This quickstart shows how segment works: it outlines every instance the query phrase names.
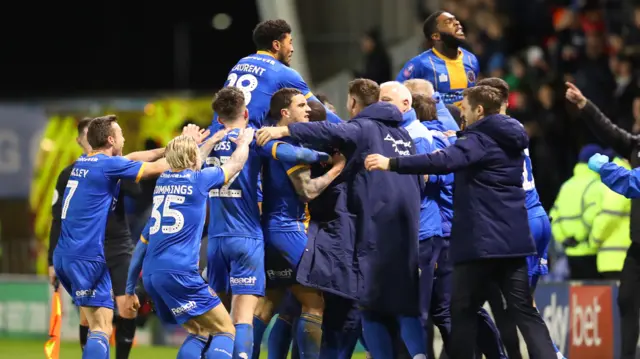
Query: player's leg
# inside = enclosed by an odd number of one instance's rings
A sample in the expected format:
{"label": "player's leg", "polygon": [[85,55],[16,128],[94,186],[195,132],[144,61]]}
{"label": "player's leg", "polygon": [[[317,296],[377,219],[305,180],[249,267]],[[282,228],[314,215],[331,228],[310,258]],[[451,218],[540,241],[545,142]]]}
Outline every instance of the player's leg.
{"label": "player's leg", "polygon": [[[286,359],[292,344],[292,339],[294,335],[293,325],[300,315],[301,311],[301,305],[289,290],[282,301],[278,311],[278,315],[271,329],[268,340],[268,359]],[[292,351],[292,357],[296,352],[297,346]]]}
{"label": "player's leg", "polygon": [[181,325],[190,322],[187,326],[192,328],[196,323],[201,330],[209,333],[212,337],[206,352],[207,358],[211,359],[226,358],[232,357],[235,332],[230,316],[219,298],[197,273],[183,273],[163,272],[159,271],[149,276],[152,280],[154,289],[171,311],[176,322]]}
{"label": "player's leg", "polygon": [[[539,280],[541,276],[548,274],[547,255],[547,248],[552,237],[551,230],[551,224],[547,215],[529,219],[529,224],[531,233],[539,253],[543,253],[542,257],[534,256],[527,258],[529,275],[529,279],[532,296],[533,296]],[[564,359],[564,356],[558,348],[556,344],[552,341],[554,349],[558,359]],[[533,304],[537,311],[537,309],[534,298]]]}
{"label": "player's leg", "polygon": [[116,354],[116,359],[128,359],[134,340],[136,329],[136,318],[137,312],[125,307],[125,299],[126,283],[131,255],[125,252],[124,254],[107,258],[107,263],[111,278],[113,291],[118,311],[115,320]]}
{"label": "player's leg", "polygon": [[259,299],[265,295],[264,250],[264,243],[263,239],[247,238],[226,238],[223,240],[224,246],[224,251],[231,260],[230,283],[232,296],[231,317],[236,330],[234,349],[234,358],[248,358],[252,356],[254,338],[253,331],[253,318]]}
{"label": "player's leg", "polygon": [[79,310],[79,308],[77,308],[79,312],[79,318],[80,316],[79,325],[79,336],[81,348],[83,350],[86,345],[89,331],[89,325],[88,321],[84,312]]}
{"label": "player's leg", "polygon": [[[297,321],[296,326],[295,339],[299,348],[300,358],[305,359],[318,358],[320,349],[322,334],[322,320],[324,309],[324,301],[321,292],[314,288],[305,287],[298,284],[293,284],[290,289],[301,305],[301,314]],[[273,232],[269,234],[269,240],[274,246],[285,258],[293,268],[297,268],[307,243],[308,238],[305,232]]]}
{"label": "player's leg", "polygon": [[111,281],[107,266],[105,262],[72,259],[68,259],[62,266],[66,274],[73,274],[66,277],[70,279],[73,298],[75,303],[86,316],[90,332],[83,353],[83,358],[109,358],[109,341],[112,331],[113,310],[114,306],[111,285]]}

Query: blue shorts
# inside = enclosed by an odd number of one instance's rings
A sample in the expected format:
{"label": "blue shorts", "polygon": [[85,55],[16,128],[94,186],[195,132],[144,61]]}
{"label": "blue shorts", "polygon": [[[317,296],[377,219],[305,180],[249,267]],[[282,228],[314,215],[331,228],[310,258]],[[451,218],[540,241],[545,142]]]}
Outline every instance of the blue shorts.
{"label": "blue shorts", "polygon": [[538,255],[527,257],[528,267],[528,272],[530,280],[530,286],[532,290],[534,290],[541,275],[542,276],[548,274],[547,255],[547,251],[549,243],[552,237],[551,230],[551,225],[548,217],[545,215],[532,218],[529,218],[529,223],[530,229],[538,254]]}
{"label": "blue shorts", "polygon": [[143,279],[144,287],[153,302],[157,314],[161,321],[166,324],[183,324],[192,318],[197,317],[207,312],[221,304],[219,297],[208,286],[200,275],[196,272],[190,273],[186,272],[182,273],[166,271],[157,271],[151,274],[143,274]]}
{"label": "blue shorts", "polygon": [[265,231],[265,242],[269,245],[273,246],[289,263],[294,269],[297,267],[305,250],[308,239],[306,232],[298,231],[279,232],[271,231]]}
{"label": "blue shorts", "polygon": [[243,237],[216,237],[208,239],[207,260],[207,277],[209,284],[217,293],[246,294],[264,296],[265,292],[264,249],[264,241],[260,239]]}
{"label": "blue shorts", "polygon": [[54,268],[57,278],[73,299],[75,305],[81,307],[102,307],[112,309],[114,308],[114,303],[111,279],[106,262],[88,260],[84,259],[54,255],[53,260]]}

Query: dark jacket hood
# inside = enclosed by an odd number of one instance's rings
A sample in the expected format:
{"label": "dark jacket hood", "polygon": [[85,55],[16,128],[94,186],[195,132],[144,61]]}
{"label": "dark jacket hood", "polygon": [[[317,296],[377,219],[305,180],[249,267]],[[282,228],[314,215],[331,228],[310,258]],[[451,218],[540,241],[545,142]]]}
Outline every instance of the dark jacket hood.
{"label": "dark jacket hood", "polygon": [[402,123],[403,119],[402,113],[399,110],[395,105],[385,102],[377,102],[366,107],[351,120],[355,120],[364,118],[376,121],[385,122],[388,124],[395,124],[395,126],[399,126]]}
{"label": "dark jacket hood", "polygon": [[516,120],[508,116],[499,114],[490,115],[467,127],[467,131],[476,131],[481,132],[487,135],[497,142],[499,146],[506,150],[520,151],[526,149],[529,144],[529,139],[523,125]]}

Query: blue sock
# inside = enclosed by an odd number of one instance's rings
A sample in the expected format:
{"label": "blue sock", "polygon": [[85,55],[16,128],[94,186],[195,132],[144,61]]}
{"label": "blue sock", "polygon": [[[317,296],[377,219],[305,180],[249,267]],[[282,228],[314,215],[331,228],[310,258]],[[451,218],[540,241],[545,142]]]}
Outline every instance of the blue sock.
{"label": "blue sock", "polygon": [[102,332],[95,331],[91,331],[87,339],[87,342],[84,348],[82,356],[83,359],[110,359],[109,337],[106,333]]}
{"label": "blue sock", "polygon": [[234,352],[233,357],[247,359],[252,357],[254,336],[253,329],[252,325],[248,324],[236,324],[235,326],[236,332],[234,344]]}
{"label": "blue sock", "polygon": [[209,338],[192,334],[188,334],[179,350],[177,355],[177,359],[200,359],[204,348]]}
{"label": "blue sock", "polygon": [[323,317],[307,313],[302,313],[299,318],[296,330],[296,338],[300,355],[300,359],[317,359],[319,355],[322,336],[322,318]]}
{"label": "blue sock", "polygon": [[271,329],[268,340],[268,359],[286,359],[292,342],[292,324],[278,316],[274,324]]}
{"label": "blue sock", "polygon": [[426,359],[426,345],[424,338],[422,325],[419,317],[415,317],[399,316],[397,320],[400,327],[401,336],[411,357],[415,359]]}
{"label": "blue sock", "polygon": [[234,335],[227,333],[218,333],[212,336],[208,350],[206,352],[206,359],[228,359],[233,357],[234,345]]}
{"label": "blue sock", "polygon": [[362,318],[363,336],[366,342],[368,350],[373,358],[392,358],[395,356],[392,339],[389,330],[387,326],[387,322],[383,316],[373,312],[362,310]]}
{"label": "blue sock", "polygon": [[252,359],[259,359],[261,346],[264,333],[269,323],[266,323],[259,318],[254,315],[253,324],[253,336],[254,338]]}

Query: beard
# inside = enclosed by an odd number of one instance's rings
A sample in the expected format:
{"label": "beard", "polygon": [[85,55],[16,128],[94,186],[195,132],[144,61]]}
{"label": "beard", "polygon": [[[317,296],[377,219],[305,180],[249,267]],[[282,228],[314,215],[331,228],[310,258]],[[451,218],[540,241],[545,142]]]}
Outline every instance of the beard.
{"label": "beard", "polygon": [[458,38],[452,34],[444,32],[439,32],[440,38],[440,39],[444,44],[447,47],[452,49],[457,48],[466,44],[466,43],[467,42],[462,39]]}
{"label": "beard", "polygon": [[288,67],[290,67],[289,58],[288,59],[288,54],[283,52],[279,52],[277,55],[277,58],[280,62]]}

